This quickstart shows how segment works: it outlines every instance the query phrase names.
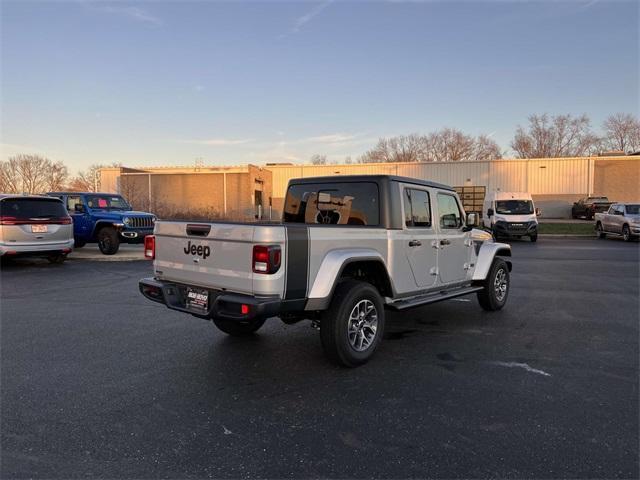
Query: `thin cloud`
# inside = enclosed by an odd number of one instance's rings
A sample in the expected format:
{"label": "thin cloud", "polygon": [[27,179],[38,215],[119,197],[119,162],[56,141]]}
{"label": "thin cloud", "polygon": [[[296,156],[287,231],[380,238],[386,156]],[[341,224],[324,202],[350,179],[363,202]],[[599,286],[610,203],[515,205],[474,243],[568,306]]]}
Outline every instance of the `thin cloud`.
{"label": "thin cloud", "polygon": [[336,133],[336,134],[325,135],[312,137],[305,139],[310,142],[317,143],[324,143],[328,144],[341,143],[349,142],[355,139],[357,137],[355,135],[347,134]]}
{"label": "thin cloud", "polygon": [[333,0],[326,0],[315,7],[305,14],[295,20],[292,28],[291,33],[297,33],[307,24],[314,18],[317,16],[331,4]]}
{"label": "thin cloud", "polygon": [[161,26],[164,24],[163,20],[138,7],[130,6],[102,6],[94,9],[97,11],[122,16],[138,22],[156,26]]}

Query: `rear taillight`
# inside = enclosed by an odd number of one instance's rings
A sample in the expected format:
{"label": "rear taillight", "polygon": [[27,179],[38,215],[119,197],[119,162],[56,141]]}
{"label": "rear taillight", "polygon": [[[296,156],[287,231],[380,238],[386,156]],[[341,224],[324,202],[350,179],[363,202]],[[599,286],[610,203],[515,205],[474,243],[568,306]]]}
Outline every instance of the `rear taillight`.
{"label": "rear taillight", "polygon": [[252,268],[254,273],[265,274],[271,274],[275,273],[279,270],[281,262],[281,250],[279,246],[271,246],[255,245],[253,248],[253,255]]}
{"label": "rear taillight", "polygon": [[144,257],[152,260],[155,259],[155,235],[147,235],[144,239]]}
{"label": "rear taillight", "polygon": [[0,225],[19,225],[42,224],[55,224],[68,225],[72,224],[72,219],[70,216],[54,218],[43,218],[41,219],[36,217],[32,218],[20,218],[9,216],[2,216],[0,219]]}
{"label": "rear taillight", "polygon": [[15,225],[17,221],[18,221],[16,217],[8,216],[0,216],[0,224],[3,225]]}

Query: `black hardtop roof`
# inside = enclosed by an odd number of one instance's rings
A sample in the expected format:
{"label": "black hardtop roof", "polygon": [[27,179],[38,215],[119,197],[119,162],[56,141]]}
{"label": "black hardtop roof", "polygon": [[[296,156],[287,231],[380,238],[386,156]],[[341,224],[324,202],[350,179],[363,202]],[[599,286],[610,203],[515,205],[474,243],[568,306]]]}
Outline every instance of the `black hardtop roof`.
{"label": "black hardtop roof", "polygon": [[399,182],[454,191],[453,187],[443,184],[435,182],[408,177],[392,175],[374,174],[370,175],[346,175],[324,176],[313,177],[295,178],[289,180],[290,184],[330,183],[343,182],[381,181],[382,180]]}
{"label": "black hardtop roof", "polygon": [[115,193],[97,192],[93,192],[85,191],[87,192],[69,191],[53,191],[51,192],[47,192],[47,195],[82,195],[115,196],[122,196],[121,194]]}

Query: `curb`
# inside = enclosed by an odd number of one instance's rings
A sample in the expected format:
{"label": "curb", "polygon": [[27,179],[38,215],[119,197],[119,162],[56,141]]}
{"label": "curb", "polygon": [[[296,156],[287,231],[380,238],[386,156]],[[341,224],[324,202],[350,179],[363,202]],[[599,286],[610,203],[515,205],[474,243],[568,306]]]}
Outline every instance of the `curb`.
{"label": "curb", "polygon": [[538,234],[538,237],[551,238],[596,238],[594,235],[590,234]]}

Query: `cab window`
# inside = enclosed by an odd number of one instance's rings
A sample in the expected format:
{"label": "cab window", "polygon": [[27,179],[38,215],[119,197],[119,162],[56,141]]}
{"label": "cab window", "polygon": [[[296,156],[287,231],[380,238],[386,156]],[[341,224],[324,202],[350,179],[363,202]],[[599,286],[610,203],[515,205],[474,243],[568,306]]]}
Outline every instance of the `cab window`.
{"label": "cab window", "polygon": [[67,199],[67,210],[72,213],[75,212],[75,206],[78,205],[82,205],[82,202],[80,196],[68,196]]}
{"label": "cab window", "polygon": [[377,184],[372,182],[336,182],[334,183],[316,183],[293,184],[289,186],[285,199],[285,203],[283,211],[283,222],[288,223],[323,224],[371,226],[379,226],[379,194]]}
{"label": "cab window", "polygon": [[438,208],[440,227],[444,229],[459,229],[462,225],[462,214],[457,201],[454,196],[448,194],[438,193],[437,196]]}
{"label": "cab window", "polygon": [[414,227],[423,228],[431,226],[430,201],[428,192],[421,190],[405,188],[404,193],[404,203],[405,225],[408,227]]}

